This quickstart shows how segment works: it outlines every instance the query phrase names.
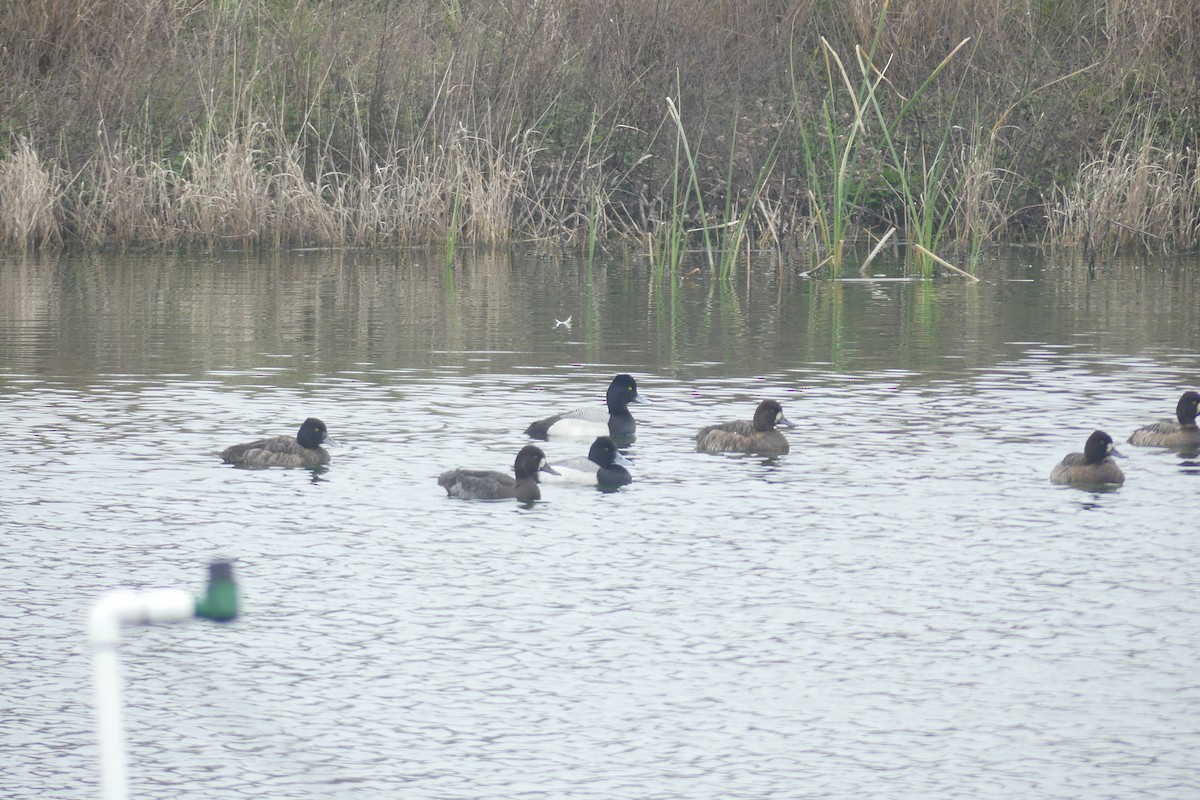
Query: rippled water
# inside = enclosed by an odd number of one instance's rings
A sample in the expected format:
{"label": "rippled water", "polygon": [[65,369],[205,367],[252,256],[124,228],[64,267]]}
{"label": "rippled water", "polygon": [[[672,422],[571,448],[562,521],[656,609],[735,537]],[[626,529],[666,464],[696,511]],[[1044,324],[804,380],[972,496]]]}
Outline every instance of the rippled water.
{"label": "rippled water", "polygon": [[[1098,273],[1015,250],[984,266],[984,282],[805,281],[764,266],[731,291],[702,280],[657,288],[637,261],[587,266],[542,255],[471,257],[450,275],[430,256],[302,253],[276,257],[0,261],[0,383],[7,425],[0,556],[0,796],[74,798],[98,795],[85,612],[109,588],[200,587],[210,557],[235,557],[245,605],[238,622],[130,630],[121,648],[134,797],[389,798],[1185,797],[1199,795],[1200,629],[1200,460],[1126,445],[1125,486],[1099,494],[1049,484],[1050,468],[1100,426],[1121,442],[1137,426],[1170,415],[1183,388],[1200,388],[1198,264],[1123,262]],[[654,405],[635,406],[634,483],[615,492],[550,485],[534,506],[450,500],[434,481],[454,465],[508,469],[529,422],[570,406],[595,404],[616,371],[632,372]],[[210,454],[259,435],[289,433],[309,414],[323,418],[340,444],[325,472],[231,469]],[[777,459],[694,454],[690,435],[703,424],[750,415],[758,398],[777,397],[794,423],[791,454]],[[583,454],[587,444],[549,442],[550,458]]]}

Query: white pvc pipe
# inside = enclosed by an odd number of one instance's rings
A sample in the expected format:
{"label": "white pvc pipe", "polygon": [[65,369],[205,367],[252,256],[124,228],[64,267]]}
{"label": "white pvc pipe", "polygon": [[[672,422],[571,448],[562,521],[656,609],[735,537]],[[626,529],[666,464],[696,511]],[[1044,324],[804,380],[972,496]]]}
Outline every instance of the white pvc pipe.
{"label": "white pvc pipe", "polygon": [[108,593],[95,603],[89,616],[88,635],[94,651],[94,678],[99,739],[102,797],[106,800],[126,800],[128,796],[128,781],[122,718],[120,668],[116,648],[119,643],[121,626],[183,621],[195,617],[196,599],[184,590],[159,590],[144,592],[121,590]]}
{"label": "white pvc pipe", "polygon": [[96,696],[96,710],[99,741],[99,752],[101,791],[104,800],[127,800],[128,790],[120,689],[120,668],[115,643],[94,646],[94,680]]}

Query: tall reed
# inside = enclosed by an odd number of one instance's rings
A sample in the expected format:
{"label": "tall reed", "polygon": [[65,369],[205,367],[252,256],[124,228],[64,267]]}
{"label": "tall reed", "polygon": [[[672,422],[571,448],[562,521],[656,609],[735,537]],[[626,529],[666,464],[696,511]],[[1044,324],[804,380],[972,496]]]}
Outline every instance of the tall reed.
{"label": "tall reed", "polygon": [[[859,159],[865,127],[863,117],[865,104],[884,76],[864,75],[864,80],[855,88],[836,51],[823,36],[821,42],[821,61],[824,67],[824,90],[816,125],[811,126],[803,121],[808,117],[802,109],[804,93],[794,68],[790,73],[794,114],[800,122],[797,131],[805,168],[809,214],[814,223],[813,230],[818,237],[823,260],[809,272],[828,262],[834,274],[840,272],[846,243],[851,234],[852,222],[866,186],[865,171],[859,167]],[[870,50],[873,53],[888,9],[885,2]]]}
{"label": "tall reed", "polygon": [[[774,167],[781,137],[776,135],[766,161],[758,170],[753,184],[744,193],[744,200],[738,200],[742,193],[734,178],[738,139],[738,128],[736,117],[731,129],[725,184],[721,187],[724,199],[721,218],[714,218],[706,207],[700,179],[700,169],[681,114],[672,98],[667,98],[668,111],[676,136],[675,162],[670,174],[671,188],[671,202],[665,210],[665,223],[652,244],[652,253],[665,258],[664,267],[673,273],[678,273],[683,255],[689,248],[693,234],[701,236],[701,251],[711,272],[722,282],[732,279],[742,246],[750,247],[748,235],[750,223],[757,215],[766,182]],[[694,219],[694,228],[688,224]]]}
{"label": "tall reed", "polygon": [[[931,152],[924,144],[924,130],[918,128],[915,148],[908,146],[912,140],[898,143],[898,134],[908,114],[919,100],[922,94],[970,40],[963,40],[943,58],[892,118],[886,116],[877,93],[878,81],[867,95],[867,102],[877,121],[884,150],[890,155],[903,215],[906,238],[913,247],[919,272],[926,276],[930,275],[936,260],[929,257],[928,253],[936,253],[955,207],[958,203],[962,179],[952,171],[949,150],[954,129],[953,117],[961,81],[943,121],[936,145]],[[865,52],[858,48],[856,52],[858,66],[865,79],[876,72],[882,81],[886,68],[876,67]],[[885,1],[881,22],[887,6]]]}
{"label": "tall reed", "polygon": [[21,138],[11,153],[0,162],[0,242],[23,250],[57,243],[60,238],[59,225],[57,216],[60,210],[59,202],[64,188],[62,176],[53,165],[45,166],[40,162],[37,152],[29,141]]}
{"label": "tall reed", "polygon": [[[25,141],[49,179],[42,202],[5,203],[2,246],[23,248],[63,242],[116,247],[272,248],[299,245],[385,245],[444,240],[453,223],[458,245],[551,240],[595,252],[608,238],[642,243],[650,233],[664,259],[677,263],[691,247],[716,275],[729,277],[745,248],[768,244],[838,266],[867,229],[892,227],[933,251],[1027,231],[1096,248],[1197,246],[1187,226],[1193,143],[1200,139],[1195,97],[1200,31],[1192,0],[1012,2],[941,0],[769,3],[698,3],[694,0],[480,3],[306,2],[123,3],[31,0],[0,5],[0,155],[10,179]],[[1157,230],[1154,221],[1095,214],[1086,237],[1058,232],[1087,215],[1072,202],[1111,204],[1095,184],[1103,174],[1126,175],[1131,208],[1150,176],[1092,145],[1125,141],[1116,122],[1130,105],[1161,110],[1150,160],[1175,178],[1171,229]],[[970,37],[970,64],[962,52],[943,61]],[[672,96],[676,115],[662,113],[664,96]],[[1138,232],[1124,236],[1108,217]]]}
{"label": "tall reed", "polygon": [[678,274],[684,255],[688,248],[687,215],[692,199],[692,179],[695,171],[685,173],[686,153],[686,134],[672,100],[667,97],[668,109],[674,125],[674,157],[669,174],[669,192],[664,192],[664,200],[660,218],[655,221],[655,229],[646,234],[650,260],[656,277],[672,279]]}
{"label": "tall reed", "polygon": [[1187,135],[1156,110],[1131,108],[1123,123],[1112,129],[1091,161],[1085,163],[1072,183],[1057,187],[1046,201],[1047,239],[1050,244],[1080,246],[1091,259],[1108,257],[1131,245],[1149,252],[1168,252],[1200,247],[1200,165],[1195,148],[1186,142]]}
{"label": "tall reed", "polygon": [[[696,158],[689,140],[680,112],[672,98],[666,98],[669,113],[676,131],[676,154],[672,196],[674,201],[668,212],[671,218],[671,228],[674,268],[678,268],[680,259],[688,244],[689,231],[687,225],[691,203],[695,202],[699,233],[703,234],[704,246],[703,251],[710,268],[715,268],[714,245],[700,185]],[[680,197],[679,182],[684,183],[684,192]],[[682,153],[683,162],[679,157]]]}
{"label": "tall reed", "polygon": [[739,189],[734,178],[738,127],[735,121],[731,135],[725,187],[724,219],[721,226],[722,236],[718,273],[722,281],[728,281],[734,277],[737,260],[744,243],[748,254],[751,244],[749,238],[749,224],[758,214],[763,226],[770,232],[775,249],[779,249],[778,230],[774,223],[775,214],[767,209],[762,197],[770,176],[777,163],[778,151],[783,138],[782,131],[783,125],[779,125],[781,133],[777,134],[763,164],[759,168],[754,182],[740,204],[733,199],[739,195]]}

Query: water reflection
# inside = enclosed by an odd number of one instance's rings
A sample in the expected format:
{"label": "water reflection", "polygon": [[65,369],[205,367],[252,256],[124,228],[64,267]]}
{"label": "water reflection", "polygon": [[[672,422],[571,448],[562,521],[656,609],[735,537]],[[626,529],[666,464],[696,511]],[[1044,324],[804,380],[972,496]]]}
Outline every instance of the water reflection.
{"label": "water reflection", "polygon": [[[432,254],[342,252],[208,258],[173,255],[144,258],[81,257],[54,263],[22,259],[0,270],[3,365],[10,371],[60,375],[140,373],[234,377],[273,385],[302,382],[305,375],[371,367],[378,370],[446,366],[448,361],[468,370],[512,371],[555,357],[565,364],[616,362],[614,366],[675,375],[705,363],[737,364],[743,373],[761,373],[800,364],[821,365],[835,371],[889,368],[929,374],[1016,356],[1023,341],[1134,352],[1188,348],[1189,338],[1179,333],[1200,325],[1197,283],[1180,277],[1181,270],[1121,264],[1104,278],[1082,279],[1078,269],[1046,261],[985,264],[985,282],[848,282],[779,277],[774,269],[758,268],[749,282],[728,285],[706,279],[656,286],[638,260],[589,269],[568,259],[536,258],[520,263],[512,253],[470,254],[449,271]],[[570,330],[554,325],[569,316],[575,321]]]}
{"label": "water reflection", "polygon": [[[806,280],[766,263],[729,287],[701,278],[656,284],[636,257],[593,266],[555,257],[470,253],[449,272],[438,253],[309,253],[262,256],[18,259],[0,267],[0,379],[8,420],[3,524],[0,673],[6,701],[0,795],[74,798],[95,795],[88,670],[80,629],[89,600],[112,587],[180,586],[214,555],[237,556],[247,614],[233,626],[140,631],[123,645],[135,794],[157,798],[431,796],[779,798],[805,790],[839,797],[878,794],[884,772],[890,796],[1143,796],[1194,783],[1200,542],[1194,534],[1196,457],[1142,448],[1129,452],[1120,493],[1080,493],[1049,484],[1051,466],[1099,426],[1121,439],[1197,383],[1193,332],[1200,323],[1196,281],[1174,265],[1122,261],[1097,272],[1019,250],[986,265],[983,283]],[[639,408],[633,483],[614,493],[545,485],[538,504],[450,502],[435,477],[454,464],[504,466],[525,441],[520,431],[542,411],[597,404],[614,373],[629,371],[655,404]],[[247,436],[287,432],[308,415],[324,418],[340,444],[325,472],[228,469],[211,454]],[[779,398],[792,422],[789,456],[765,458],[694,453],[694,431],[715,420],[739,417],[763,397]],[[578,445],[546,443],[549,459],[578,454]]]}

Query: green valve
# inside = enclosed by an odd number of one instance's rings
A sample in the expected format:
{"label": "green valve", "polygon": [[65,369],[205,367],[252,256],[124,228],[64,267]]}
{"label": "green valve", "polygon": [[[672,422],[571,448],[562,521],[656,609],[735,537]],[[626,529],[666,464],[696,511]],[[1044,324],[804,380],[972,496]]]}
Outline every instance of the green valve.
{"label": "green valve", "polygon": [[207,590],[204,596],[196,599],[196,616],[220,622],[232,621],[238,615],[238,592],[236,583],[233,578],[231,561],[214,561],[209,566],[209,578]]}

